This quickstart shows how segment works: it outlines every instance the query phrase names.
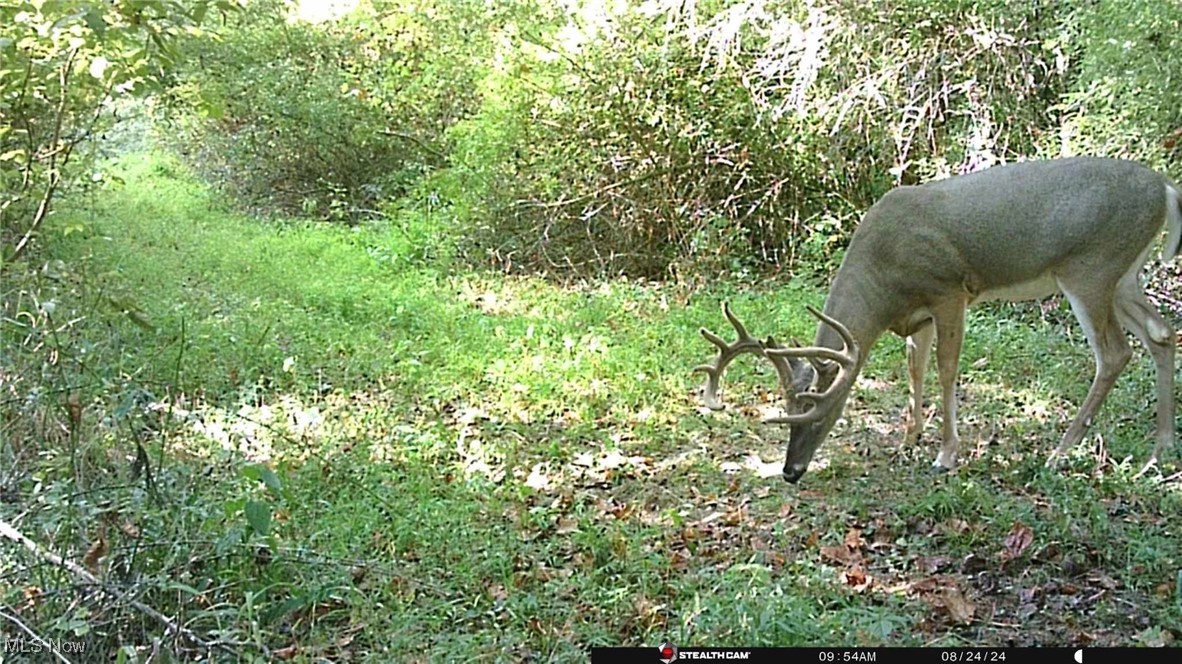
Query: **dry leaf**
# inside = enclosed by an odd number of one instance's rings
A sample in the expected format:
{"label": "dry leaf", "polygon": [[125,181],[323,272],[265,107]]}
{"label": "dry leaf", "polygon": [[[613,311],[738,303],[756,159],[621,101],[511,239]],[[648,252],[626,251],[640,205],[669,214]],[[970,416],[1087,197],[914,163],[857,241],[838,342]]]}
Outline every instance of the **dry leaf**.
{"label": "dry leaf", "polygon": [[916,563],[918,567],[928,574],[936,573],[948,568],[951,562],[949,558],[945,556],[921,556],[917,558]]}
{"label": "dry leaf", "polygon": [[852,528],[847,532],[844,541],[845,545],[852,550],[859,550],[865,547],[866,542],[862,536],[862,532],[860,529]]}
{"label": "dry leaf", "polygon": [[557,522],[556,533],[560,535],[569,534],[578,530],[578,522],[575,518],[568,516],[564,516],[559,518]]}
{"label": "dry leaf", "polygon": [[969,624],[972,620],[975,610],[975,605],[966,598],[964,596],[959,589],[949,587],[944,589],[941,595],[942,602],[950,617],[957,622],[963,624]]}
{"label": "dry leaf", "polygon": [[525,482],[526,485],[538,491],[546,491],[550,485],[550,479],[543,471],[544,466],[541,464],[535,464]]}
{"label": "dry leaf", "polygon": [[855,566],[850,569],[842,573],[842,579],[847,585],[852,587],[855,592],[862,592],[872,584],[873,579],[865,573],[864,569],[860,566]]}
{"label": "dry leaf", "polygon": [[1003,559],[1008,560],[1017,559],[1030,546],[1034,539],[1034,535],[1031,529],[1019,521],[1015,521],[1009,533],[1006,537],[1004,542]]}
{"label": "dry leaf", "polygon": [[492,584],[487,590],[489,597],[495,602],[499,603],[504,601],[508,598],[509,594],[508,590],[501,584]]}
{"label": "dry leaf", "polygon": [[855,563],[861,562],[861,555],[857,552],[844,545],[835,546],[821,547],[820,552],[823,559],[844,565],[849,565]]}
{"label": "dry leaf", "polygon": [[107,544],[105,534],[105,528],[100,528],[96,540],[87,551],[82,560],[83,565],[93,574],[97,575],[99,564],[102,558],[106,556],[107,552]]}
{"label": "dry leaf", "polygon": [[738,525],[742,522],[744,510],[741,507],[736,509],[728,511],[724,516],[723,523],[728,526],[734,526]]}

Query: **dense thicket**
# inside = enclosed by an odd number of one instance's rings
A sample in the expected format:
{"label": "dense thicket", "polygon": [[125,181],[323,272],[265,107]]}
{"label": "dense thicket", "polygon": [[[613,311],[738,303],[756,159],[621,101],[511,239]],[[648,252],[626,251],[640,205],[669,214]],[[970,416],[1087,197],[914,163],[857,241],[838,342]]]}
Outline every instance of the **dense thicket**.
{"label": "dense thicket", "polygon": [[893,1],[668,2],[602,3],[512,2],[490,14],[484,3],[372,0],[341,21],[313,24],[285,21],[283,4],[263,3],[220,31],[220,39],[194,43],[173,99],[186,114],[184,142],[233,189],[253,202],[345,221],[380,212],[394,215],[433,256],[454,243],[471,258],[511,269],[645,276],[829,265],[863,209],[891,186],[980,168],[1005,160],[1079,153],[1119,155],[1165,166],[1178,122],[1179,88],[1169,82],[1182,57],[1182,10],[1174,3],[1123,2]]}

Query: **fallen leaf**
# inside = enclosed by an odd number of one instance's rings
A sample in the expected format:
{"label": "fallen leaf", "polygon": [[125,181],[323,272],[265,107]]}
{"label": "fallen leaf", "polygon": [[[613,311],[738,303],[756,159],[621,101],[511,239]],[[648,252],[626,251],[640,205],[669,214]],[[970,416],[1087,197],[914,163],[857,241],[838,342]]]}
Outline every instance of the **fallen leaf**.
{"label": "fallen leaf", "polygon": [[941,595],[942,602],[950,617],[957,622],[963,624],[969,624],[972,620],[975,610],[975,605],[964,596],[959,589],[949,587],[944,589]]}
{"label": "fallen leaf", "polygon": [[578,520],[569,516],[563,516],[558,519],[556,526],[556,534],[563,535],[578,531]]}
{"label": "fallen leaf", "polygon": [[940,585],[940,577],[929,577],[927,578],[918,580],[911,583],[908,588],[910,590],[919,593],[930,593],[937,589]]}
{"label": "fallen leaf", "polygon": [[921,556],[917,558],[916,563],[918,567],[928,574],[933,574],[949,567],[952,562],[947,556],[936,556]]}
{"label": "fallen leaf", "polygon": [[487,592],[490,599],[497,603],[503,602],[510,596],[508,591],[502,584],[494,584],[488,587]]}
{"label": "fallen leaf", "polygon": [[970,530],[970,525],[964,520],[956,518],[952,518],[941,524],[940,525],[940,529],[948,533],[964,533]]}
{"label": "fallen leaf", "polygon": [[983,571],[989,567],[988,562],[981,557],[974,554],[969,554],[961,561],[961,572],[965,574],[972,574]]}
{"label": "fallen leaf", "polygon": [[723,523],[728,526],[734,526],[738,525],[743,521],[744,509],[740,507],[736,509],[730,510],[724,514]]}
{"label": "fallen leaf", "polygon": [[838,546],[825,546],[821,547],[820,552],[822,558],[828,561],[846,565],[861,562],[861,556],[859,552],[851,549],[843,544]]}
{"label": "fallen leaf", "polygon": [[525,482],[526,485],[538,491],[544,491],[548,489],[550,485],[550,479],[542,470],[543,464],[535,464]]}
{"label": "fallen leaf", "polygon": [[96,540],[87,551],[82,560],[84,566],[93,574],[98,574],[99,564],[102,558],[106,556],[108,550],[105,533],[105,528],[100,526]]}
{"label": "fallen leaf", "polygon": [[1019,521],[1015,521],[1009,533],[1004,540],[1003,560],[1012,560],[1018,558],[1030,546],[1034,539],[1034,535],[1031,529]]}
{"label": "fallen leaf", "polygon": [[866,542],[862,535],[862,530],[855,528],[851,528],[847,533],[844,540],[845,545],[852,550],[859,550],[865,547]]}
{"label": "fallen leaf", "polygon": [[855,566],[850,569],[843,572],[842,577],[843,581],[849,586],[853,588],[855,592],[862,592],[872,584],[872,577],[867,575],[861,566]]}

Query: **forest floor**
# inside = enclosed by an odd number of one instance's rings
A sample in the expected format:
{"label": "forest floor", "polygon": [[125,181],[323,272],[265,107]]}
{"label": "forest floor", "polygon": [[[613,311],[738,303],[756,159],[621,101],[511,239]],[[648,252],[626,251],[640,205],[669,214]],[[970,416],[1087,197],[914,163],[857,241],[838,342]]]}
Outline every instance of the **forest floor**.
{"label": "forest floor", "polygon": [[[200,633],[218,634],[236,649],[292,659],[585,660],[588,647],[673,642],[681,646],[903,645],[1168,645],[1182,635],[1182,478],[1176,450],[1156,472],[1134,479],[1152,444],[1152,366],[1140,348],[1085,440],[1057,472],[1042,467],[1093,377],[1091,353],[1065,306],[980,309],[970,313],[960,389],[963,466],[954,475],[929,475],[940,433],[937,402],[917,446],[900,447],[907,378],[899,339],[880,340],[844,414],[803,480],[793,487],[779,478],[787,430],[759,423],[776,405],[774,371],[746,357],[724,379],[724,412],[700,407],[700,376],[689,372],[716,352],[697,332],[700,325],[731,337],[718,305],[727,299],[754,334],[809,338],[814,325],[803,307],[825,297],[813,283],[775,281],[696,288],[621,280],[572,285],[476,272],[423,252],[397,225],[349,228],[309,222],[262,222],[233,213],[173,160],[140,154],[118,167],[122,185],[99,191],[53,221],[59,308],[79,312],[67,334],[88,352],[81,451],[59,476],[105,490],[120,527],[108,530],[110,557],[175,585],[141,597]],[[38,496],[23,503],[26,528],[50,518],[75,520],[57,549],[81,559],[97,527],[76,499],[63,505]],[[145,445],[161,498],[156,503],[119,473],[133,438]],[[161,555],[120,556],[150,544]]]}

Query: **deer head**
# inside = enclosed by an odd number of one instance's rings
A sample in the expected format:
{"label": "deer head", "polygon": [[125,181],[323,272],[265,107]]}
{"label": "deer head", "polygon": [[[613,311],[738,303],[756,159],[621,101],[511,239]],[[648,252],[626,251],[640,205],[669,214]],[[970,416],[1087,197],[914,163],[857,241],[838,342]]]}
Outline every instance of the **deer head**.
{"label": "deer head", "polygon": [[859,346],[845,326],[838,321],[811,307],[809,312],[837,332],[843,343],[841,350],[823,346],[803,347],[784,347],[770,337],[763,341],[753,338],[727,305],[723,303],[723,313],[736,331],[738,339],[732,344],[703,327],[700,333],[720,350],[714,362],[698,366],[693,370],[708,374],[703,391],[704,401],[709,408],[719,411],[723,406],[718,394],[722,375],[730,362],[741,354],[750,353],[765,357],[775,367],[785,403],[785,415],[766,419],[768,423],[790,425],[791,431],[783,477],[793,484],[804,474],[815,452],[838,418],[860,364],[861,354]]}

